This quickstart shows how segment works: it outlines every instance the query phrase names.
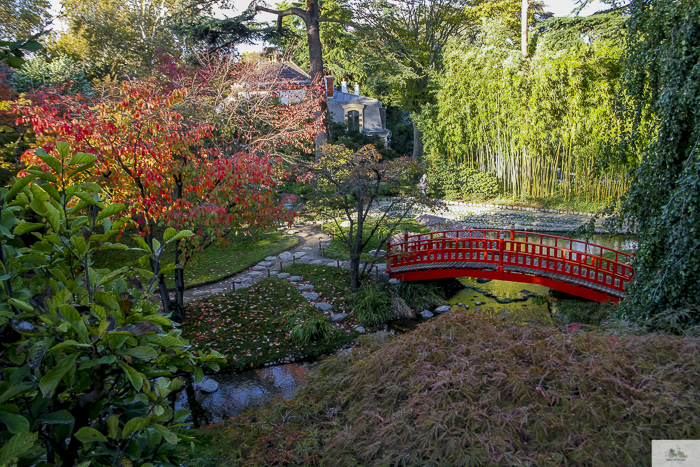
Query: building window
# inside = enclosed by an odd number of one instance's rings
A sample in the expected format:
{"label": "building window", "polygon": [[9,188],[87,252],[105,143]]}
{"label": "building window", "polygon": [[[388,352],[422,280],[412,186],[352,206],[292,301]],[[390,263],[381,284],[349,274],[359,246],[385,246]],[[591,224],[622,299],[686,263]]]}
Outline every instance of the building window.
{"label": "building window", "polygon": [[349,111],[348,112],[348,126],[350,130],[358,131],[360,130],[359,111],[353,110]]}

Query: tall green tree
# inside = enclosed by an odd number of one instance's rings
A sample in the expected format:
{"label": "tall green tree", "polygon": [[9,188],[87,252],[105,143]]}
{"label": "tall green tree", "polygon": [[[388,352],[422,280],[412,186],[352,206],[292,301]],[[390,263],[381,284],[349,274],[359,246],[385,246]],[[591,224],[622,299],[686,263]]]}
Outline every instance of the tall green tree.
{"label": "tall green tree", "polygon": [[52,47],[56,52],[63,53],[82,62],[91,76],[99,78],[107,76],[118,79],[125,75],[132,76],[147,76],[153,72],[160,54],[166,53],[177,56],[185,51],[185,42],[167,26],[172,16],[182,9],[183,0],[126,0],[122,1],[108,0],[87,1],[83,0],[63,0],[64,20],[68,26],[68,30],[58,35]]}
{"label": "tall green tree", "polygon": [[670,309],[688,312],[681,321],[688,325],[700,324],[700,170],[700,7],[698,2],[686,0],[633,0],[629,7],[627,46],[624,59],[626,65],[622,88],[625,96],[623,112],[633,123],[622,139],[617,154],[622,161],[632,159],[636,147],[642,145],[644,154],[638,167],[631,173],[632,183],[622,202],[622,214],[618,221],[634,224],[639,234],[639,246],[635,262],[635,279],[628,293],[629,298],[622,309],[627,316],[646,319]]}
{"label": "tall green tree", "polygon": [[42,31],[44,27],[51,17],[49,10],[50,6],[49,0],[4,0],[0,5],[0,41],[12,41],[25,40]]}

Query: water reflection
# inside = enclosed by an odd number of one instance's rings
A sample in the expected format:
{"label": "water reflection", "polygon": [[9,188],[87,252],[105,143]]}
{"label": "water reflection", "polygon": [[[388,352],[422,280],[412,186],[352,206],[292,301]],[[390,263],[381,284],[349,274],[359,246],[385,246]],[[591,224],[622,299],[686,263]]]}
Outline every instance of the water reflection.
{"label": "water reflection", "polygon": [[[279,397],[290,399],[294,394],[298,386],[305,383],[309,367],[307,363],[291,363],[283,365],[252,370],[241,373],[223,374],[217,374],[205,377],[201,384],[193,384],[192,391],[184,391],[178,394],[175,404],[175,409],[188,409],[193,410],[193,416],[191,420],[194,424],[208,425],[241,413],[247,409],[264,403]],[[198,388],[207,380],[211,378],[219,384],[218,390],[211,394],[203,394]]]}

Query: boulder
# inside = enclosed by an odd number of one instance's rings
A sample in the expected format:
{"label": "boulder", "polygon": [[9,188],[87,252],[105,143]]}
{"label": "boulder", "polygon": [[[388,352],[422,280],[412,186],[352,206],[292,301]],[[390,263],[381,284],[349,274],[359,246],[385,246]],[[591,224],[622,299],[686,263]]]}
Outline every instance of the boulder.
{"label": "boulder", "polygon": [[497,303],[501,304],[505,304],[512,303],[513,301],[512,299],[508,298],[502,298],[504,299],[499,299],[498,298]]}
{"label": "boulder", "polygon": [[303,238],[305,238],[311,236],[311,234],[307,232],[301,232],[296,235]]}
{"label": "boulder", "polygon": [[447,305],[442,305],[444,306],[440,306],[435,309],[434,312],[439,313],[445,313],[451,311],[451,307]]}
{"label": "boulder", "polygon": [[425,310],[420,313],[420,314],[423,318],[428,319],[433,318],[434,316],[434,314],[428,310]]}
{"label": "boulder", "polygon": [[314,306],[321,311],[326,312],[324,311],[329,311],[333,309],[333,306],[330,304],[326,302],[319,302],[314,305]]}
{"label": "boulder", "polygon": [[479,278],[477,278],[476,281],[477,283],[482,284],[487,283],[491,281],[491,279]]}
{"label": "boulder", "polygon": [[210,378],[203,381],[198,386],[199,390],[203,393],[205,394],[209,394],[213,393],[217,391],[219,386],[218,382]]}
{"label": "boulder", "polygon": [[310,261],[310,264],[315,265],[324,265],[325,263],[325,261],[320,259],[318,259]]}
{"label": "boulder", "polygon": [[339,322],[343,320],[347,317],[347,314],[345,313],[339,313],[337,314],[329,315],[328,320],[334,323]]}
{"label": "boulder", "polygon": [[361,326],[358,326],[354,329],[360,334],[365,334],[366,332],[365,328]]}
{"label": "boulder", "polygon": [[391,285],[397,285],[401,282],[399,280],[395,278],[392,278],[387,282]]}

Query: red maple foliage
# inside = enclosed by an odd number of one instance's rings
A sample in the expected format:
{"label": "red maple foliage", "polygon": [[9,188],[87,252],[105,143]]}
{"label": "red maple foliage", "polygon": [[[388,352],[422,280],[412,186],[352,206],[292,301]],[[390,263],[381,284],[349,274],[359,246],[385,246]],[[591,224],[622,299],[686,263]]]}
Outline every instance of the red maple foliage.
{"label": "red maple foliage", "polygon": [[[57,140],[69,142],[74,150],[92,153],[98,157],[90,172],[91,180],[99,184],[112,201],[127,203],[132,222],[146,242],[152,247],[155,227],[171,227],[191,230],[198,235],[178,244],[176,263],[186,264],[196,251],[223,240],[232,232],[265,228],[290,220],[292,216],[281,204],[274,189],[280,174],[281,156],[292,153],[288,149],[311,144],[317,131],[310,113],[319,103],[313,91],[297,102],[282,106],[272,91],[243,96],[232,90],[233,83],[247,90],[256,83],[241,81],[254,75],[246,72],[246,66],[212,59],[195,68],[179,67],[173,69],[178,72],[166,83],[153,80],[125,83],[95,99],[57,94],[33,96],[33,105],[20,108],[24,121],[32,123],[38,145],[50,150]],[[175,270],[176,302],[170,302],[164,277],[158,278],[164,309],[174,311],[175,320],[182,320],[183,271]],[[27,164],[43,165],[31,150],[22,157]]]}

